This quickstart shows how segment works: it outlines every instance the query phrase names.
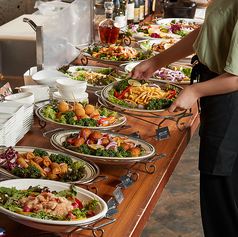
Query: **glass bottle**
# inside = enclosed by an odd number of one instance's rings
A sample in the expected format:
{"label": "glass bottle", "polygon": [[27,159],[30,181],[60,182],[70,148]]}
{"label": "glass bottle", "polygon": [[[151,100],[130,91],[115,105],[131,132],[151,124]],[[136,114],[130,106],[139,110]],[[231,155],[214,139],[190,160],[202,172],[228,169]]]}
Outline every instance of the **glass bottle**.
{"label": "glass bottle", "polygon": [[145,17],[145,11],[144,13],[145,9],[145,1],[144,0],[140,0],[140,21],[143,21]]}
{"label": "glass bottle", "polygon": [[150,0],[145,0],[145,17],[149,16],[150,12]]}
{"label": "glass bottle", "polygon": [[106,19],[99,23],[99,34],[101,42],[105,44],[116,44],[119,34],[119,28],[115,23],[115,21],[113,21],[112,16],[114,5],[112,1],[109,1],[104,3],[105,11],[106,15]]}
{"label": "glass bottle", "polygon": [[127,5],[127,23],[128,25],[132,23],[134,23],[134,0],[128,0]]}
{"label": "glass bottle", "polygon": [[135,4],[134,5],[134,23],[138,24],[140,21],[140,5],[139,0],[134,0]]}
{"label": "glass bottle", "polygon": [[114,0],[114,4],[113,19],[114,20],[116,25],[118,25],[120,29],[119,31],[119,35],[117,40],[117,44],[121,44],[123,40],[125,31],[124,27],[125,28],[127,24],[127,23],[125,15],[124,6],[124,4],[121,4],[120,0]]}
{"label": "glass bottle", "polygon": [[122,8],[119,0],[114,0],[114,4],[113,19],[114,20],[116,25],[118,25],[120,29],[121,29],[121,28],[126,26],[125,17],[125,16],[124,12]]}

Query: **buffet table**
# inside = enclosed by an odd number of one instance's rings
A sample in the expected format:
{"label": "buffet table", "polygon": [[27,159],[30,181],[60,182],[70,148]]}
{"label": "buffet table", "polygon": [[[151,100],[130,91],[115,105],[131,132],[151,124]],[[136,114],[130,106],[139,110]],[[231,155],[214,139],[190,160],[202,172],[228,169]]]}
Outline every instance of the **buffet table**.
{"label": "buffet table", "polygon": [[[147,222],[167,183],[180,159],[190,140],[199,123],[199,116],[197,104],[195,104],[191,110],[187,112],[188,116],[185,116],[180,119],[168,118],[163,121],[164,117],[172,115],[165,111],[156,113],[157,117],[150,118],[146,117],[136,117],[126,114],[127,122],[125,127],[117,132],[127,135],[138,133],[142,139],[152,144],[156,149],[157,156],[149,162],[145,163],[134,163],[130,162],[122,164],[119,162],[112,164],[101,163],[97,164],[100,170],[100,174],[99,181],[87,186],[83,185],[78,185],[95,193],[107,202],[111,200],[115,199],[114,192],[121,184],[121,177],[127,174],[131,174],[134,180],[134,184],[126,188],[121,189],[124,199],[116,205],[118,213],[110,217],[116,220],[108,225],[105,219],[95,225],[106,225],[101,228],[104,230],[80,230],[74,233],[49,233],[23,225],[17,222],[5,215],[0,213],[0,227],[4,228],[8,236],[20,237],[47,236],[51,237],[56,236],[73,236],[71,237],[82,236],[129,237],[139,237]],[[44,133],[54,130],[58,127],[53,124],[47,124],[43,129],[39,124],[39,120],[37,116],[34,117],[34,124],[30,131],[25,135],[23,139],[16,144],[18,146],[25,146],[45,148],[55,150],[49,139],[43,136]],[[156,140],[156,129],[167,126],[171,137],[161,140]],[[97,101],[97,97],[91,93],[89,95],[89,103],[94,105]],[[89,60],[88,65],[101,66],[106,66]],[[81,64],[81,60],[79,57],[77,64]],[[152,18],[148,18],[148,22],[152,22]],[[131,46],[135,46],[136,42],[132,42]]]}
{"label": "buffet table", "polygon": [[[196,104],[191,110],[192,115],[184,117],[177,121],[166,119],[161,125],[162,128],[168,126],[171,137],[161,140],[155,140],[157,126],[137,118],[126,115],[128,120],[126,124],[132,127],[124,129],[118,132],[128,135],[132,133],[139,132],[141,138],[149,142],[156,148],[156,152],[161,154],[166,154],[166,156],[147,164],[137,163],[130,170],[132,176],[137,173],[134,184],[126,189],[121,189],[124,199],[117,206],[118,214],[112,216],[116,221],[103,227],[104,232],[103,236],[118,237],[124,237],[131,236],[138,237],[141,233],[174,170],[199,123],[199,116]],[[114,197],[113,193],[117,187],[121,182],[120,177],[128,173],[128,168],[134,164],[123,164],[117,163],[114,165],[102,164],[98,164],[100,171],[100,176],[107,178],[100,181],[87,187],[82,185],[79,187],[87,188],[94,193],[97,189],[97,194],[107,202]],[[20,146],[26,146],[46,148],[55,150],[48,139],[43,136],[43,133],[58,128],[52,124],[47,124],[45,128],[40,128],[38,118],[35,116],[33,127],[31,129],[17,145]],[[23,225],[7,217],[6,215],[0,214],[0,226],[6,230],[6,234],[17,237],[26,236],[60,236],[58,234],[49,233]],[[70,235],[63,233],[59,234],[62,236],[93,236],[92,230],[84,230]],[[157,124],[161,122],[162,118],[143,118]],[[96,99],[94,94],[90,94],[89,101],[92,104]],[[160,112],[159,116],[166,116],[171,115],[167,112]],[[97,230],[94,233],[101,237],[102,232]],[[184,128],[183,123],[187,126]]]}

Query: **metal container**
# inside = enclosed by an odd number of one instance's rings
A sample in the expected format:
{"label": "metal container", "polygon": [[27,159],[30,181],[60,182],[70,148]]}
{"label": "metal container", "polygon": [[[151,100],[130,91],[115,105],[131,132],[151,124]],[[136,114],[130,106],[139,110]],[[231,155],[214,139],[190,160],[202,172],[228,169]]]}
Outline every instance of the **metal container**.
{"label": "metal container", "polygon": [[164,18],[194,18],[197,6],[196,2],[194,2],[187,0],[183,1],[171,2],[165,2],[163,6],[164,16]]}

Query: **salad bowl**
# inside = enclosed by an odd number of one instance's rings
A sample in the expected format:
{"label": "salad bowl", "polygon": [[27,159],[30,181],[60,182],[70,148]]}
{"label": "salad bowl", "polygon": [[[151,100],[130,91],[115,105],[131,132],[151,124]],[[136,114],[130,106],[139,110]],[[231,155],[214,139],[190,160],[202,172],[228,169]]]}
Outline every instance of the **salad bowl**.
{"label": "salad bowl", "polygon": [[[80,226],[85,226],[97,222],[106,216],[108,208],[106,202],[101,198],[95,194],[85,189],[76,186],[77,194],[76,198],[86,203],[91,200],[95,198],[99,201],[97,206],[94,211],[95,215],[90,218],[72,221],[47,220],[35,218],[17,213],[4,208],[4,207],[0,206],[0,212],[8,216],[15,221],[33,228],[40,229],[45,231],[54,232],[69,232]],[[47,187],[51,191],[57,191],[57,192],[70,189],[70,184],[57,182],[56,181],[37,179],[38,180],[32,179],[25,179],[23,183],[21,179],[16,179],[10,180],[0,182],[0,188],[4,187],[7,188],[12,188],[14,187],[19,190],[25,190],[32,186],[34,187],[39,185],[40,188]]]}

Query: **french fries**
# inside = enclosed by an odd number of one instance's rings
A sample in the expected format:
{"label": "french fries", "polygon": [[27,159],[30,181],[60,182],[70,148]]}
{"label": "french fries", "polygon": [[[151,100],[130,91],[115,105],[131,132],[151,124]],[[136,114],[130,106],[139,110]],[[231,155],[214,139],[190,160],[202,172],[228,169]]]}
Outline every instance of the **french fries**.
{"label": "french fries", "polygon": [[124,100],[129,102],[136,106],[139,104],[141,105],[145,105],[148,104],[152,97],[153,98],[158,98],[156,99],[162,98],[166,98],[169,94],[169,93],[164,91],[157,87],[147,87],[148,83],[146,83],[141,86],[129,88],[131,89],[123,96],[125,97]]}

